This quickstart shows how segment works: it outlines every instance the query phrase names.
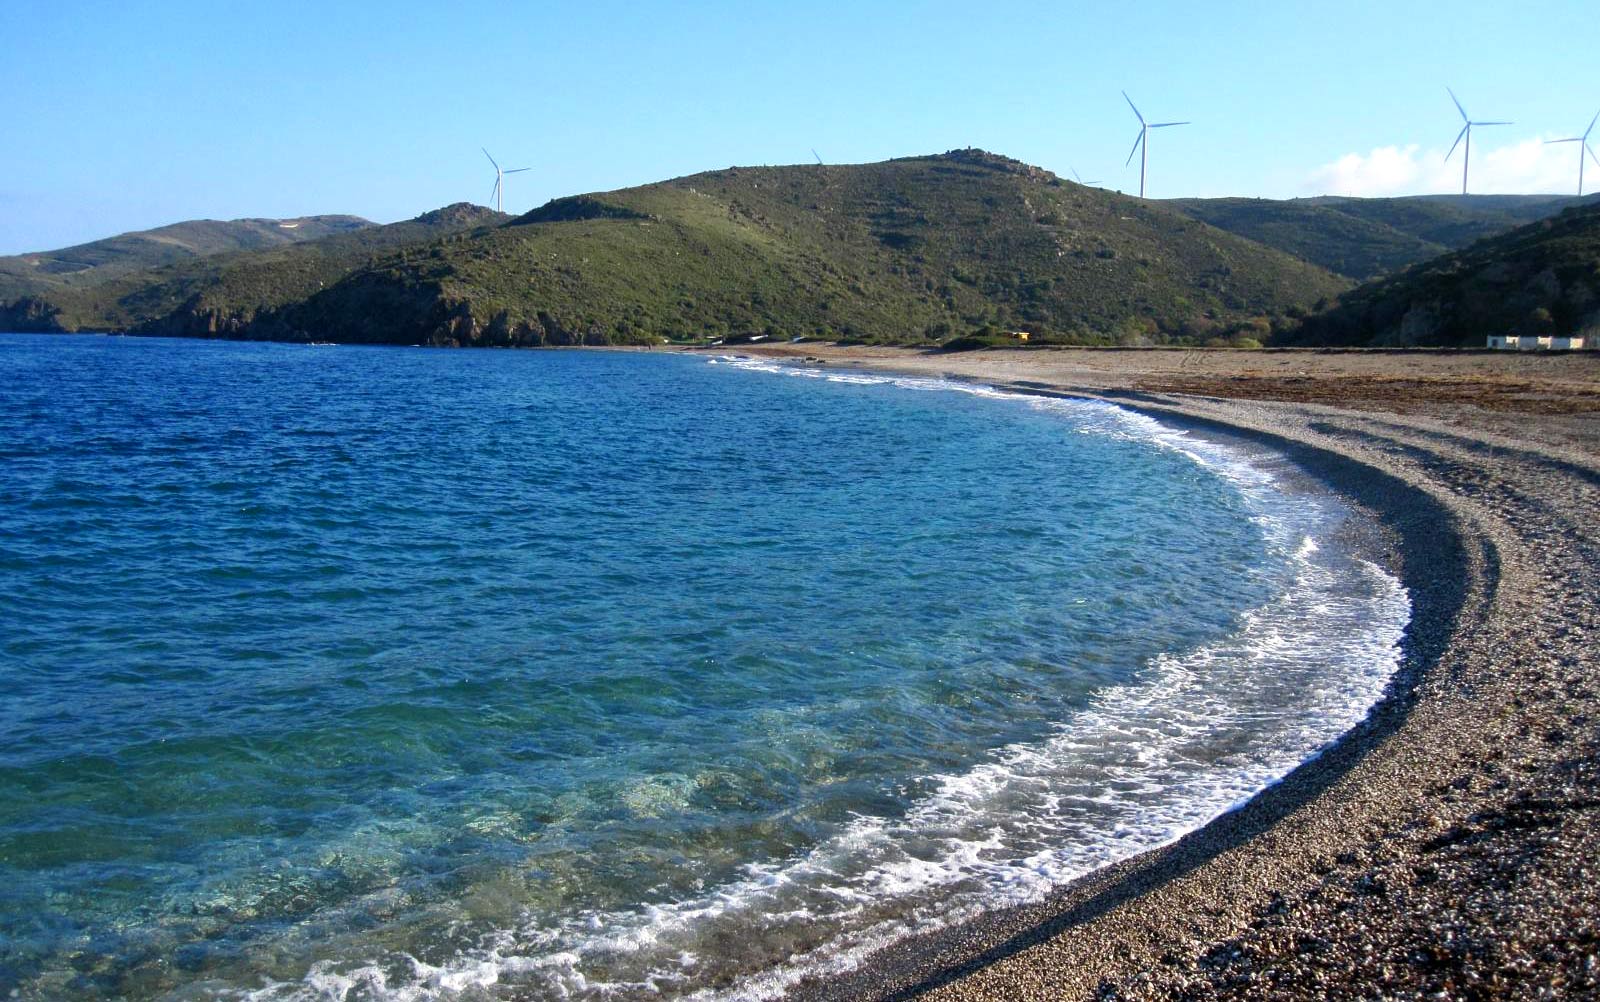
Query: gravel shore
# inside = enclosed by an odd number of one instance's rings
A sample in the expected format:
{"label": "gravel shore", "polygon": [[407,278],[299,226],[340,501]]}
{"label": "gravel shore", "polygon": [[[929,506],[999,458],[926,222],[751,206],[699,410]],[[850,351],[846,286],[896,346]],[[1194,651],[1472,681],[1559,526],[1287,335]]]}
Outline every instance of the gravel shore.
{"label": "gravel shore", "polygon": [[959,354],[781,345],[731,351],[979,380],[1026,391],[1097,396],[1176,422],[1248,435],[1279,447],[1332,489],[1376,515],[1391,532],[1390,566],[1410,590],[1414,608],[1402,670],[1386,699],[1335,747],[1250,802],[1178,842],[1067,886],[1040,905],[1008,911],[890,947],[853,974],[797,988],[800,999],[1536,999],[1600,997],[1600,471],[1600,358],[1364,353],[1194,353],[994,351]]}

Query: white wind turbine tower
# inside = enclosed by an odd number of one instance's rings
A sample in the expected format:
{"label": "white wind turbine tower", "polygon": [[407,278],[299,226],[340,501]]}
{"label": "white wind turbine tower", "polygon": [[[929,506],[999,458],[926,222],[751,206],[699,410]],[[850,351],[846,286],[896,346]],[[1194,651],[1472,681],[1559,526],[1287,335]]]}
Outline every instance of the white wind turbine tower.
{"label": "white wind turbine tower", "polygon": [[1578,192],[1579,197],[1583,196],[1584,184],[1585,153],[1600,166],[1600,159],[1588,145],[1587,141],[1596,124],[1600,119],[1600,112],[1598,112],[1582,136],[1548,141],[1546,145],[1565,143],[1579,143],[1579,169]]}
{"label": "white wind turbine tower", "polygon": [[1462,194],[1467,195],[1467,188],[1468,170],[1470,162],[1470,151],[1471,131],[1474,126],[1494,126],[1515,124],[1508,121],[1484,121],[1476,122],[1471,120],[1452,91],[1447,86],[1447,92],[1460,113],[1465,124],[1455,141],[1445,159],[1447,163],[1455,149],[1465,138],[1466,144],[1464,151]]}
{"label": "white wind turbine tower", "polygon": [[496,170],[496,181],[491,193],[491,199],[495,204],[496,211],[503,211],[504,176],[508,174],[526,171],[532,169],[528,167],[506,170],[502,170],[494,159],[485,148],[480,147]]}
{"label": "white wind turbine tower", "polygon": [[1122,94],[1141,124],[1141,130],[1125,164],[1131,163],[1134,152],[1140,153],[1141,165],[1140,197],[1144,198],[1148,148],[1147,135],[1149,130],[1153,129],[1191,124],[1187,121],[1179,122],[1147,123],[1124,90]]}

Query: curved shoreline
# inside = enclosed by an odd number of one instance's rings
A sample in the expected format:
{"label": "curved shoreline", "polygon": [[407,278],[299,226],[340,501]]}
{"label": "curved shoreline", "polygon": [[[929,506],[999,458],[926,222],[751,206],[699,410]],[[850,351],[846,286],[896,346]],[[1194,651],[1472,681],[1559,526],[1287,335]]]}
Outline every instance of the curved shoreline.
{"label": "curved shoreline", "polygon": [[1558,995],[1595,990],[1600,838],[1600,748],[1594,740],[1600,705],[1592,682],[1597,574],[1593,498],[1600,471],[1592,454],[1410,416],[1341,410],[1318,405],[1186,397],[1047,379],[1020,381],[986,375],[983,358],[862,359],[866,368],[982,379],[1004,389],[1098,397],[1174,422],[1261,440],[1379,519],[1393,533],[1389,564],[1412,594],[1413,616],[1397,683],[1360,726],[1247,804],[1173,844],[1067,885],[1042,904],[1004,911],[884,949],[855,972],[791,992],[798,999],[1347,997],[1366,993],[1514,997],[1552,988]]}

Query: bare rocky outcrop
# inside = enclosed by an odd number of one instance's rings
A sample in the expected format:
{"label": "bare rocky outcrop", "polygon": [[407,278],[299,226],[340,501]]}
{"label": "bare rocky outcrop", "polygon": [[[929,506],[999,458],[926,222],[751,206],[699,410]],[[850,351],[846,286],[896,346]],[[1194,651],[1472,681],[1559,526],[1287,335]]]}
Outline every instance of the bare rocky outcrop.
{"label": "bare rocky outcrop", "polygon": [[65,329],[60,322],[60,309],[42,299],[24,296],[6,304],[0,304],[0,330],[22,333],[57,333]]}

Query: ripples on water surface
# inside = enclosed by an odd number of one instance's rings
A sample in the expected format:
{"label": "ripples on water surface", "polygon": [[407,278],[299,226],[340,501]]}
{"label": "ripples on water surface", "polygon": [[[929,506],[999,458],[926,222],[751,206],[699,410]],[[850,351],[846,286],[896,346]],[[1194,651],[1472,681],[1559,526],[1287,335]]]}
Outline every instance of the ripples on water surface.
{"label": "ripples on water surface", "polygon": [[1338,546],[1339,506],[1280,486],[1269,459],[1206,443],[1105,405],[1020,398],[942,382],[805,371],[729,358],[375,349],[0,335],[0,985],[25,998],[309,999],[763,996],[807,972],[841,968],[894,936],[1037,895],[1050,886],[1189,830],[1283,773],[1363,715],[1392,671],[1408,605],[1397,583]]}

